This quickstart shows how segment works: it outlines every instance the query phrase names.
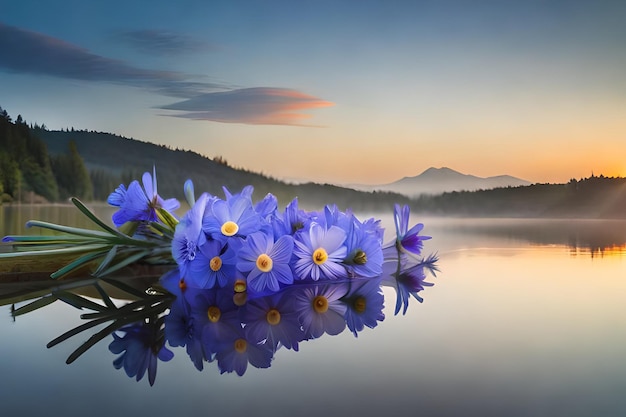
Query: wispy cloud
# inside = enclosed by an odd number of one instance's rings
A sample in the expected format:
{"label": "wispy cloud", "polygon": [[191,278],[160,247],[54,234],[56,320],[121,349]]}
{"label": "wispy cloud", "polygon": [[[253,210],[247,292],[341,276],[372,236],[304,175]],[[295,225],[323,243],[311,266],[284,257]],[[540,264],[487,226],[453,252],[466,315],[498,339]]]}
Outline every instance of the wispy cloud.
{"label": "wispy cloud", "polygon": [[13,72],[89,81],[114,83],[149,89],[161,94],[184,98],[223,87],[218,84],[193,81],[190,76],[179,72],[145,69],[131,65],[123,61],[101,56],[79,47],[56,38],[35,32],[25,30],[0,23],[0,69]]}
{"label": "wispy cloud", "polygon": [[301,112],[310,109],[333,106],[334,103],[290,89],[258,87],[240,89],[222,92],[215,92],[202,94],[183,101],[160,107],[160,109],[180,111],[184,112],[173,116],[197,120],[205,120],[229,123],[287,125],[308,126],[302,122],[312,116]]}
{"label": "wispy cloud", "polygon": [[135,31],[128,31],[119,33],[116,37],[128,44],[132,47],[140,52],[148,54],[165,55],[178,55],[218,49],[210,43],[183,34],[162,30],[137,30]]}
{"label": "wispy cloud", "polygon": [[[123,61],[98,55],[75,45],[47,35],[18,28],[0,23],[0,71],[47,76],[78,80],[119,84],[140,88],[165,96],[176,97],[184,100],[157,108],[179,112],[168,116],[228,123],[263,124],[308,126],[302,122],[311,116],[301,112],[308,109],[332,106],[333,103],[291,89],[275,88],[254,88],[232,89],[224,84],[205,82],[200,78],[179,72],[138,68]],[[160,47],[164,50],[177,43],[164,41]],[[154,40],[160,37],[157,33],[151,35]],[[151,37],[144,33],[145,40]],[[157,47],[156,43],[152,43],[152,48]]]}

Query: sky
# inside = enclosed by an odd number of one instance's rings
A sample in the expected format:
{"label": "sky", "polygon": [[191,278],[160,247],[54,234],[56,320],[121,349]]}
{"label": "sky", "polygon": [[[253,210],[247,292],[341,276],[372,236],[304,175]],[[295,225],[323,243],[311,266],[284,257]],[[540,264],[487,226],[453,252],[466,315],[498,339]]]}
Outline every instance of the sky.
{"label": "sky", "polygon": [[617,0],[423,1],[280,1],[110,0],[0,1],[0,104],[14,119],[19,113],[29,123],[45,124],[51,130],[70,128],[102,131],[227,159],[228,164],[286,180],[344,184],[382,184],[417,175],[430,167],[446,167],[482,177],[508,174],[533,182],[561,183],[591,175],[626,176],[626,2]]}

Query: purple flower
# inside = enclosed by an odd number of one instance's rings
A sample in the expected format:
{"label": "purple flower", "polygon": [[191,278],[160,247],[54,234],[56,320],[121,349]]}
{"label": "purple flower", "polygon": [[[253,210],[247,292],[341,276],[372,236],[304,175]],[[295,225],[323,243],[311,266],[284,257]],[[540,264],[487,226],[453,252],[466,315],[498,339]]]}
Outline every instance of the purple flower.
{"label": "purple flower", "polygon": [[283,235],[293,235],[301,229],[303,229],[309,218],[303,210],[298,209],[298,201],[296,197],[286,206],[282,216],[277,216],[272,223],[275,236],[279,237]]}
{"label": "purple flower", "polygon": [[170,312],[165,318],[165,337],[171,347],[182,346],[186,347],[186,351],[197,370],[202,370],[205,357],[201,338],[202,328],[190,313],[190,309],[186,299],[181,296],[176,299],[170,307]]}
{"label": "purple flower", "polygon": [[336,226],[332,226],[327,229],[316,223],[311,223],[309,230],[302,230],[294,236],[295,241],[294,254],[296,260],[294,266],[294,270],[298,279],[305,279],[309,278],[316,281],[321,278],[326,279],[335,279],[348,276],[346,270],[342,263],[347,253],[346,247],[344,243],[346,239],[346,232],[342,229]]}
{"label": "purple flower", "polygon": [[419,233],[424,227],[423,223],[418,223],[410,229],[408,229],[410,210],[409,206],[405,205],[401,208],[397,203],[394,207],[394,219],[396,231],[396,241],[395,245],[398,251],[404,253],[410,253],[416,255],[420,255],[423,245],[423,241],[432,238],[429,236],[420,236]]}
{"label": "purple flower", "polygon": [[221,344],[215,355],[220,373],[231,372],[235,372],[241,377],[247,369],[248,363],[257,368],[266,368],[270,367],[273,356],[273,350],[271,346],[263,343],[259,344],[249,340],[245,336],[244,329],[239,326],[236,333],[232,336],[224,339]]}
{"label": "purple flower", "polygon": [[137,381],[141,380],[147,371],[150,385],[154,384],[156,378],[157,366],[157,360],[168,361],[172,359],[174,354],[164,346],[164,339],[159,334],[159,329],[153,322],[147,323],[143,323],[130,325],[117,330],[125,334],[120,337],[114,331],[113,335],[114,339],[109,346],[109,350],[115,354],[122,354],[112,363],[116,369],[123,368],[129,377],[135,377]]}
{"label": "purple flower", "polygon": [[222,341],[233,336],[241,327],[237,305],[233,301],[233,290],[217,289],[211,290],[200,290],[194,291],[194,297],[186,297],[189,301],[191,312],[193,319],[201,329],[201,335],[204,352],[210,358],[219,348]]}
{"label": "purple flower", "polygon": [[233,238],[245,238],[250,234],[257,231],[261,228],[261,218],[254,208],[251,199],[247,193],[243,194],[233,195],[227,194],[227,200],[216,200],[212,205],[205,215],[203,221],[203,231],[215,239],[225,241]]}
{"label": "purple flower", "polygon": [[384,315],[383,311],[384,303],[384,297],[380,287],[380,279],[356,279],[351,281],[351,286],[349,292],[343,299],[347,306],[345,318],[348,327],[356,337],[358,332],[362,331],[365,326],[372,328],[376,327],[379,321],[384,321]]}
{"label": "purple flower", "polygon": [[190,265],[196,258],[199,252],[199,247],[203,245],[206,241],[206,237],[202,229],[202,219],[210,197],[208,194],[203,194],[195,203],[193,207],[185,214],[176,227],[172,243],[172,256],[179,266],[181,277],[186,278]]}
{"label": "purple flower", "polygon": [[377,277],[382,273],[383,253],[381,246],[381,240],[382,230],[379,225],[379,223],[372,220],[362,223],[357,218],[353,216],[348,234],[346,245],[348,254],[344,262],[352,276],[361,277]]}
{"label": "purple flower", "polygon": [[348,291],[348,285],[344,283],[334,283],[325,285],[313,284],[303,288],[294,287],[293,290],[297,290],[295,304],[306,337],[311,338],[317,338],[326,333],[330,335],[335,335],[340,333],[346,328],[346,322],[344,317],[346,312],[346,305],[340,300]]}
{"label": "purple flower", "polygon": [[194,260],[190,262],[187,275],[185,277],[189,287],[209,289],[216,286],[225,287],[229,281],[234,280],[236,275],[236,252],[230,248],[234,242],[230,245],[221,241],[212,239],[208,239],[197,249],[199,249]]}
{"label": "purple flower", "polygon": [[155,222],[159,220],[156,212],[159,207],[171,213],[172,213],[180,207],[180,203],[175,198],[164,200],[158,195],[157,190],[156,172],[153,170],[154,176],[147,172],[142,175],[143,189],[137,180],[131,182],[128,189],[122,184],[112,193],[108,197],[107,201],[110,205],[119,207],[119,210],[113,214],[112,219],[114,223],[118,227],[129,221],[150,221]]}
{"label": "purple flower", "polygon": [[394,314],[398,314],[402,307],[402,314],[406,314],[410,298],[412,296],[421,303],[423,301],[422,297],[417,294],[428,286],[433,286],[434,284],[425,281],[426,277],[426,270],[433,272],[437,270],[433,262],[437,259],[432,257],[432,265],[429,264],[431,258],[409,267],[400,267],[401,263],[387,263],[384,267],[385,271],[384,280],[386,284],[392,286],[396,291],[397,296]]}
{"label": "purple flower", "polygon": [[264,342],[273,347],[274,352],[282,345],[288,349],[298,350],[298,343],[304,339],[304,334],[296,311],[294,305],[294,298],[290,292],[283,292],[250,300],[244,307],[242,311],[242,320],[245,324],[246,339],[258,343]]}
{"label": "purple flower", "polygon": [[274,292],[280,289],[281,284],[287,285],[293,283],[293,275],[289,264],[292,254],[294,245],[292,236],[287,235],[281,236],[275,243],[273,236],[260,232],[249,235],[239,252],[238,257],[237,268],[244,273],[248,271],[247,280],[248,285],[254,292],[262,292],[267,289]]}

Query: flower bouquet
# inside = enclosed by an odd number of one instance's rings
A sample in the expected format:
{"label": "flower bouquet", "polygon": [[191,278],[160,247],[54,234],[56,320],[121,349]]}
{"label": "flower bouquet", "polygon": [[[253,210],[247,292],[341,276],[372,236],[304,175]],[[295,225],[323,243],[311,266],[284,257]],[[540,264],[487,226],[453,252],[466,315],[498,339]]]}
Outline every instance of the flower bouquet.
{"label": "flower bouquet", "polygon": [[[221,371],[243,374],[248,363],[255,367],[267,367],[278,347],[297,350],[300,342],[342,332],[346,327],[355,335],[366,327],[372,328],[384,319],[382,286],[390,286],[396,290],[395,314],[406,311],[411,297],[423,301],[418,293],[431,284],[425,281],[427,273],[436,274],[437,255],[422,256],[423,242],[431,238],[420,234],[424,224],[409,227],[409,206],[394,208],[395,238],[383,244],[384,231],[377,219],[360,220],[350,211],[342,212],[335,206],[326,206],[320,211],[302,211],[296,198],[281,211],[276,198],[270,193],[256,203],[252,200],[253,187],[249,186],[234,195],[224,187],[224,199],[204,192],[197,199],[190,179],[184,185],[184,194],[190,208],[181,218],[175,214],[180,205],[176,199],[163,199],[157,192],[156,173],[144,173],[142,180],[119,186],[108,198],[108,203],[119,208],[112,216],[113,227],[100,219],[76,198],[71,202],[101,230],[82,229],[39,221],[29,221],[26,226],[52,230],[52,235],[6,236],[2,241],[14,247],[12,252],[0,254],[0,258],[46,255],[72,255],[71,261],[51,274],[53,280],[87,268],[92,276],[88,285],[96,285],[104,304],[69,295],[63,284],[40,299],[13,310],[15,317],[58,300],[95,311],[80,317],[91,321],[49,342],[51,347],[79,332],[108,321],[113,322],[78,348],[68,359],[69,364],[104,336],[113,334],[110,351],[120,355],[113,364],[139,381],[147,370],[152,385],[156,372],[156,360],[168,361],[174,354],[166,347],[184,346],[197,369],[202,369],[203,362],[216,360]],[[161,278],[158,289],[142,292],[118,281],[109,279],[107,275],[138,263],[171,266]],[[135,301],[118,308],[99,285],[99,279],[137,297]],[[152,346],[142,354],[135,350],[143,346]]]}

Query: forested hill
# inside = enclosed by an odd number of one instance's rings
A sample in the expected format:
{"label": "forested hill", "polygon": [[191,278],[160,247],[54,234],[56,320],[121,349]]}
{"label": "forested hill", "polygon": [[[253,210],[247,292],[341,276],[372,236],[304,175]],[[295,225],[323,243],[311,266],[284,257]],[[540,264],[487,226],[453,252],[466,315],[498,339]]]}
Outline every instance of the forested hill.
{"label": "forested hill", "polygon": [[420,212],[435,215],[478,217],[517,217],[554,218],[603,218],[622,219],[626,218],[626,177],[593,176],[578,180],[572,179],[566,184],[536,184],[525,186],[500,188],[467,192],[452,192],[434,196],[424,196],[414,200],[413,207]]}
{"label": "forested hill", "polygon": [[222,186],[226,186],[231,192],[237,192],[247,185],[253,185],[255,189],[254,199],[259,199],[270,192],[276,196],[283,205],[297,196],[302,207],[319,208],[326,204],[334,203],[341,209],[351,208],[355,210],[392,210],[394,203],[409,203],[409,198],[398,194],[385,192],[361,192],[331,185],[309,184],[292,185],[257,173],[231,167],[222,158],[210,159],[191,151],[174,149],[106,133],[87,131],[56,131],[40,130],[37,135],[43,140],[52,156],[66,152],[70,143],[74,142],[94,180],[94,196],[102,201],[120,182],[127,184],[133,179],[140,179],[143,172],[152,170],[153,165],[156,166],[159,192],[162,196],[182,198],[184,181],[189,178],[193,180],[197,194],[204,191],[217,195],[222,195]]}
{"label": "forested hill", "polygon": [[86,201],[94,200],[103,201],[121,183],[128,185],[133,179],[141,179],[143,172],[151,171],[154,165],[157,171],[159,193],[166,198],[173,197],[183,199],[183,185],[186,179],[193,179],[197,194],[206,191],[216,195],[222,195],[222,186],[227,186],[232,193],[240,191],[245,185],[253,185],[255,189],[254,199],[260,199],[269,192],[276,195],[282,206],[297,196],[303,208],[321,208],[325,204],[336,204],[341,209],[392,211],[394,203],[409,203],[407,196],[384,192],[361,192],[335,186],[314,184],[291,185],[263,175],[231,167],[221,158],[210,159],[190,151],[177,150],[106,133],[70,130],[50,131],[43,125],[29,124],[19,115],[14,119],[0,107],[0,203],[13,201],[34,202],[48,202],[67,201],[67,197],[74,196]]}

